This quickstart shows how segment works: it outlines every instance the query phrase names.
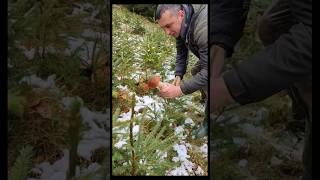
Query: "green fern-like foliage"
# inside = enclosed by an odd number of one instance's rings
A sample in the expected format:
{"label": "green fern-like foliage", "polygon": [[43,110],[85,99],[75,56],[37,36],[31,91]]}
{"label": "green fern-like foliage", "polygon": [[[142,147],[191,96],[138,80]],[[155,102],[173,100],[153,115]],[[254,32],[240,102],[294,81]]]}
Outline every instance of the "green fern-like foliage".
{"label": "green fern-like foliage", "polygon": [[[10,78],[17,80],[31,72],[35,73],[41,76],[45,77],[51,74],[56,74],[58,78],[71,79],[76,82],[75,76],[80,73],[73,67],[79,67],[79,59],[73,54],[70,56],[65,55],[65,50],[68,46],[68,37],[79,37],[86,26],[81,20],[89,14],[85,13],[82,13],[78,15],[70,15],[73,8],[72,4],[56,0],[43,0],[39,1],[31,0],[16,0],[18,1],[9,0],[8,19],[8,32],[9,36],[8,47],[8,57],[10,58],[10,62],[14,67],[9,72],[15,76]],[[21,49],[23,47],[31,51],[33,49],[35,53],[31,61],[26,61],[26,58]],[[50,52],[53,48],[56,52]]]}
{"label": "green fern-like foliage", "polygon": [[[172,147],[175,141],[175,136],[173,135],[165,137],[164,134],[168,127],[166,126],[162,126],[162,122],[160,120],[152,129],[150,133],[146,133],[144,129],[140,130],[139,132],[137,141],[134,146],[138,163],[137,170],[137,175],[164,175],[166,170],[167,170],[175,164],[171,160],[162,158],[163,153],[167,153]],[[144,120],[140,120],[140,122],[144,123]]]}
{"label": "green fern-like foliage", "polygon": [[12,168],[11,169],[9,176],[9,180],[25,180],[32,166],[31,157],[32,159],[33,153],[32,148],[31,146],[27,146],[22,149],[21,148],[20,154],[17,158]]}
{"label": "green fern-like foliage", "polygon": [[80,114],[81,102],[82,101],[74,99],[76,100],[73,100],[70,106],[70,117],[69,121],[70,123],[68,131],[69,145],[70,150],[69,163],[69,167],[68,176],[70,179],[75,176],[75,170],[77,163],[78,165],[77,158],[77,150],[79,142],[81,138],[81,130],[82,124]]}
{"label": "green fern-like foliage", "polygon": [[[132,147],[129,142],[126,146],[127,150],[121,149],[113,148],[112,155],[112,171],[113,175],[165,175],[166,170],[167,170],[174,166],[174,162],[167,158],[162,156],[167,153],[171,150],[173,145],[176,140],[175,134],[165,135],[165,133],[168,129],[168,127],[163,125],[163,121],[158,121],[151,127],[149,127],[150,121],[146,116],[146,110],[141,117],[135,117],[134,121],[139,125],[140,129],[138,133],[134,138],[134,142]],[[132,158],[132,152],[136,153],[135,154],[135,158]],[[134,168],[134,171],[131,170]]]}

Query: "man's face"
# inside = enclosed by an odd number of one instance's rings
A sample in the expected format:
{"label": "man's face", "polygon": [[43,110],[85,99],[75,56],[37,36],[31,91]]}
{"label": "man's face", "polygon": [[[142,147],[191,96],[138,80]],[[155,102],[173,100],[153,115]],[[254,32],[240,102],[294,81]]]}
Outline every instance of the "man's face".
{"label": "man's face", "polygon": [[184,15],[184,11],[180,10],[179,9],[178,13],[175,13],[169,10],[166,10],[162,15],[158,22],[161,28],[164,29],[165,33],[176,38],[179,37],[182,23],[183,21]]}

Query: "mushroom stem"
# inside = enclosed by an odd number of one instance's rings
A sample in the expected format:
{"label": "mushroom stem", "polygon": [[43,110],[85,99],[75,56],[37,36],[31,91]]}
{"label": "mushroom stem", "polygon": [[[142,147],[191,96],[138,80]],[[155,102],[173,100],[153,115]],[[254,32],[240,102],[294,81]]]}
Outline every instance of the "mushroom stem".
{"label": "mushroom stem", "polygon": [[160,89],[163,87],[164,83],[162,83],[161,80],[158,84],[157,88]]}

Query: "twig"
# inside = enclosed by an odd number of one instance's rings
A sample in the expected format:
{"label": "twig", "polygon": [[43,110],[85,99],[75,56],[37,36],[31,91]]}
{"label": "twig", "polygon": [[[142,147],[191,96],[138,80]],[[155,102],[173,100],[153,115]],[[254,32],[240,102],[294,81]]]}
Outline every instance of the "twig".
{"label": "twig", "polygon": [[132,100],[131,112],[130,129],[129,135],[131,147],[132,147],[132,164],[131,175],[134,176],[135,176],[136,167],[135,160],[136,159],[134,147],[133,132],[133,127],[134,115],[135,99],[135,95],[133,95]]}

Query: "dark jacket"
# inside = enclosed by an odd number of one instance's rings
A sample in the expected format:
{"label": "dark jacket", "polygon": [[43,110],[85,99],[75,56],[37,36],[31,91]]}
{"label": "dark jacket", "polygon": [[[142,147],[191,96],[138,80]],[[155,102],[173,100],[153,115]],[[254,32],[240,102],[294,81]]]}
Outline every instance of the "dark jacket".
{"label": "dark jacket", "polygon": [[[284,34],[274,43],[263,50],[255,54],[246,61],[235,66],[234,69],[224,74],[224,79],[229,90],[232,96],[238,103],[243,104],[259,101],[293,85],[297,87],[301,98],[310,116],[312,108],[312,0],[291,0],[290,8],[297,23],[290,28],[289,32]],[[214,44],[218,44],[226,48],[229,57],[231,56],[235,45],[241,36],[248,10],[249,0],[241,0],[237,1],[231,0],[213,0],[213,9],[214,13],[210,15],[215,23],[211,29],[210,35],[214,37],[210,39],[210,45]]]}
{"label": "dark jacket", "polygon": [[[231,0],[212,0],[210,6],[210,42],[209,41],[210,46],[214,44],[218,44],[224,48],[227,52],[227,57],[231,56],[236,43],[238,42],[242,35],[243,30],[246,20],[250,5],[251,0],[239,0],[235,1]],[[312,26],[312,0],[289,0],[291,4],[291,8],[293,16],[300,22],[308,26]]]}
{"label": "dark jacket", "polygon": [[[185,80],[180,84],[181,89],[184,94],[189,94],[201,89],[206,89],[208,84],[208,34],[207,11],[208,13],[207,5],[192,5],[193,12],[186,13],[185,22],[185,26],[183,26],[180,33],[182,35],[176,39],[176,45],[177,51],[176,64],[175,75],[183,77],[186,71],[187,66],[188,62],[187,60],[188,56],[189,49],[195,56],[199,58],[199,63],[202,69],[189,80]],[[190,13],[190,20],[188,17],[188,13]]]}
{"label": "dark jacket", "polygon": [[212,0],[210,8],[210,46],[214,44],[218,44],[226,50],[227,57],[230,57],[232,55],[235,44],[238,42],[242,35],[243,30],[246,20],[250,4],[250,0]]}

